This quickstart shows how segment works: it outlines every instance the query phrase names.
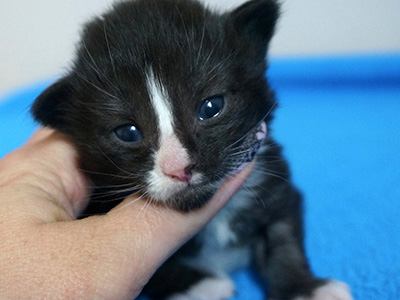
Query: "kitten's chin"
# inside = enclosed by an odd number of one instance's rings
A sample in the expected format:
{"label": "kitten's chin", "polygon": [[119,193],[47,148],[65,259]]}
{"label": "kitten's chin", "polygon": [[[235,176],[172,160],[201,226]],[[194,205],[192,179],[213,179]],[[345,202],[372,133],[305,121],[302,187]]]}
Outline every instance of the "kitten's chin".
{"label": "kitten's chin", "polygon": [[164,190],[164,192],[159,190],[155,193],[148,191],[150,198],[154,200],[155,203],[180,211],[186,212],[198,209],[204,206],[208,202],[218,189],[219,184],[197,184],[195,185],[186,185],[186,187],[176,190]]}
{"label": "kitten's chin", "polygon": [[175,195],[163,203],[168,207],[177,210],[187,212],[198,209],[204,206],[212,197],[215,193],[218,187],[205,189],[207,188],[202,187],[202,189],[190,188],[182,192]]}

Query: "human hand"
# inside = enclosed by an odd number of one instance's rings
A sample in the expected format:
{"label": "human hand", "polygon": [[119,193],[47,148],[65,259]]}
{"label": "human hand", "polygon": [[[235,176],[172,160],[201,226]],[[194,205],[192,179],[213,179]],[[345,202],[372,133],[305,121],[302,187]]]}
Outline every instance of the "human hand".
{"label": "human hand", "polygon": [[203,208],[195,212],[185,214],[154,205],[145,207],[146,202],[133,197],[128,198],[106,215],[89,217],[81,220],[75,220],[87,203],[89,192],[89,184],[86,178],[78,171],[76,159],[77,155],[73,146],[64,136],[49,129],[40,129],[24,146],[3,158],[0,163],[0,299],[132,299],[136,297],[158,267],[177,249],[191,237],[215,215],[232,196],[251,172],[252,164],[231,179],[225,182],[210,202]]}

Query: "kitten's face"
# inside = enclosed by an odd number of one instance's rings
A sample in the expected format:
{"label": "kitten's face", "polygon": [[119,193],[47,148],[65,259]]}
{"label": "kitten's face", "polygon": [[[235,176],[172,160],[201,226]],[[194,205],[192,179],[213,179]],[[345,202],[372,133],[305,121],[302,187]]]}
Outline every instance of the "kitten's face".
{"label": "kitten's face", "polygon": [[[33,108],[34,115],[40,121],[64,132],[75,141],[80,151],[82,168],[88,172],[96,185],[109,188],[128,194],[138,192],[156,201],[178,209],[187,210],[202,206],[216,190],[223,179],[235,172],[252,159],[267,131],[265,117],[274,105],[264,77],[266,44],[271,34],[252,33],[245,17],[249,17],[261,8],[243,6],[232,13],[221,16],[211,13],[194,1],[164,1],[131,1],[116,6],[115,10],[92,22],[86,27],[72,72],[66,77],[39,97]],[[268,3],[270,11],[265,14],[276,15],[276,11],[272,11],[271,1],[251,1],[258,5]],[[270,16],[270,32],[276,19]]]}

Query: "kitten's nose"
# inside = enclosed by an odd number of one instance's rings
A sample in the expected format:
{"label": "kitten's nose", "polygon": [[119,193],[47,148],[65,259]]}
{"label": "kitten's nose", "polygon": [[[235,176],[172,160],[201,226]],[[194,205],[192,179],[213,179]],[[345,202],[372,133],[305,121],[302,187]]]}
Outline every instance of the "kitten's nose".
{"label": "kitten's nose", "polygon": [[189,182],[192,178],[194,165],[192,165],[186,150],[178,139],[175,135],[173,135],[162,143],[160,149],[158,162],[162,172],[166,176],[182,182]]}
{"label": "kitten's nose", "polygon": [[169,170],[169,172],[165,172],[165,175],[174,179],[176,179],[182,182],[188,182],[191,180],[192,176],[192,171],[193,167],[191,166],[189,166],[183,169]]}

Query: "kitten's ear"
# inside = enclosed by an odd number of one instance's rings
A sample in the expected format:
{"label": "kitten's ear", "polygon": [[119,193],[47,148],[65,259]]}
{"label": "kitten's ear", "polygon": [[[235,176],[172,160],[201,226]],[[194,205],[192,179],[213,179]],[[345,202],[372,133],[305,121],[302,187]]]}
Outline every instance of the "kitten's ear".
{"label": "kitten's ear", "polygon": [[39,95],[36,99],[31,108],[31,112],[35,120],[42,124],[42,125],[52,127],[52,128],[62,130],[66,125],[66,118],[70,100],[73,94],[73,88],[70,77],[65,77],[50,86]]}
{"label": "kitten's ear", "polygon": [[241,34],[249,35],[267,48],[269,42],[274,33],[275,27],[280,11],[280,6],[277,0],[251,0],[238,7],[230,13],[230,18],[233,23],[234,28]]}

